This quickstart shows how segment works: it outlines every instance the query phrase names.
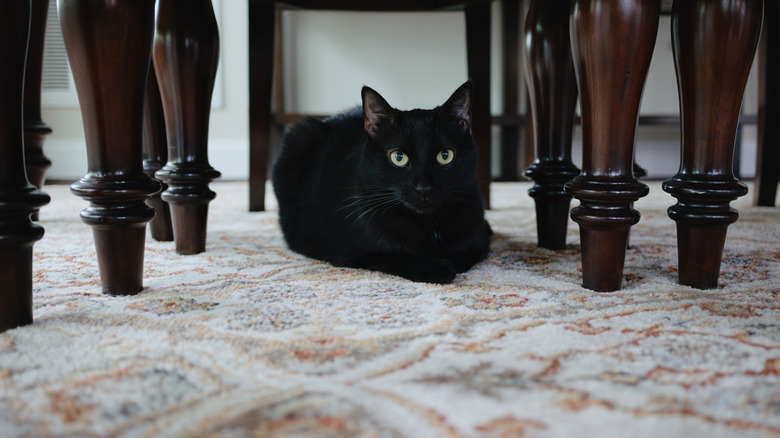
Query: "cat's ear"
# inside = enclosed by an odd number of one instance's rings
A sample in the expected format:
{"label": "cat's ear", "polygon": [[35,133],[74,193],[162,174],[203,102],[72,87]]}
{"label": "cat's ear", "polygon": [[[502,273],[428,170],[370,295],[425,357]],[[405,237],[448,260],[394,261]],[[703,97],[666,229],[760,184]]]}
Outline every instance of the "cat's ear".
{"label": "cat's ear", "polygon": [[393,123],[394,119],[394,113],[393,109],[381,95],[369,87],[365,86],[362,89],[362,98],[364,117],[364,127],[366,132],[370,135],[374,135],[379,127]]}
{"label": "cat's ear", "polygon": [[442,107],[442,115],[462,127],[471,134],[471,113],[473,89],[473,85],[471,81],[467,81],[458,88],[445,103]]}

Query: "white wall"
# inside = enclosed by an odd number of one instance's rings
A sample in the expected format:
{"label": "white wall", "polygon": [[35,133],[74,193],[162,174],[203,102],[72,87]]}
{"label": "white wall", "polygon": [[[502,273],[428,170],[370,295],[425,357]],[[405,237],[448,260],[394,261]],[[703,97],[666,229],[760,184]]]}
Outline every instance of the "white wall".
{"label": "white wall", "polygon": [[[284,103],[287,112],[331,113],[359,103],[361,85],[368,85],[380,92],[392,105],[402,109],[433,107],[442,103],[458,85],[467,79],[463,14],[458,12],[405,14],[294,11],[283,14],[285,64]],[[248,172],[248,78],[246,1],[222,0],[221,5],[221,61],[223,106],[212,109],[210,127],[210,163],[228,179],[244,179]],[[80,113],[77,108],[43,108],[43,118],[54,130],[43,149],[54,163],[49,172],[49,179],[75,181],[86,172],[86,157]],[[644,95],[642,112],[646,114],[668,114],[677,112],[677,90],[672,58],[668,17],[663,17],[655,53]],[[639,128],[636,159],[656,177],[666,177],[676,172],[679,161],[679,134],[677,129]],[[494,2],[492,110],[496,115],[501,109],[500,19],[500,2]],[[751,126],[743,135],[743,176],[749,177],[754,173],[755,131]],[[757,91],[754,71],[744,105],[746,113],[756,113]],[[580,161],[579,144],[575,144],[575,163]]]}

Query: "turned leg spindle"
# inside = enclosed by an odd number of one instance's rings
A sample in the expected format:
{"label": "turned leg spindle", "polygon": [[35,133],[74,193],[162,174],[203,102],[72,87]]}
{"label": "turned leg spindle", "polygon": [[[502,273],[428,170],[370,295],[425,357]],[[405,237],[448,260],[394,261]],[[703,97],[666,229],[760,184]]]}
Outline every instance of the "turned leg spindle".
{"label": "turned leg spindle", "polygon": [[639,221],[640,214],[631,207],[632,203],[648,193],[648,187],[638,181],[633,172],[635,138],[642,93],[656,39],[660,9],[660,0],[573,0],[571,12],[571,28],[572,50],[581,103],[583,139],[583,170],[578,177],[566,184],[565,189],[580,201],[580,205],[572,210],[571,217],[579,225],[582,248],[583,286],[596,291],[613,291],[621,288],[624,262],[630,227]]}
{"label": "turned leg spindle", "polygon": [[679,280],[681,284],[704,289],[717,287],[721,260],[728,226],[738,220],[738,212],[729,205],[731,201],[747,193],[747,187],[736,179],[733,172],[733,158],[741,104],[751,64],[756,50],[763,17],[763,0],[734,0],[726,2],[707,0],[674,1],[672,16],[673,53],[677,72],[682,129],[682,157],[680,169],[676,176],[664,182],[663,188],[678,200],[668,211],[669,215],[677,224],[679,267]]}
{"label": "turned leg spindle", "polygon": [[579,174],[579,170],[571,161],[572,136],[577,98],[577,89],[569,33],[569,0],[550,0],[542,2],[533,2],[530,7],[525,28],[527,77],[529,86],[536,158],[532,165],[526,170],[526,174],[536,182],[529,192],[536,205],[538,243],[540,247],[551,249],[563,249],[566,245],[566,234],[570,203],[572,196],[564,191],[564,184]]}
{"label": "turned leg spindle", "polygon": [[70,187],[72,192],[90,202],[90,206],[81,212],[81,219],[92,228],[104,292],[113,295],[138,293],[142,288],[143,264],[146,224],[154,217],[154,211],[145,201],[160,189],[160,183],[144,174],[142,164],[142,138],[144,93],[154,31],[154,0],[58,0],[58,10],[63,36],[81,107],[87,149],[88,173]]}
{"label": "turned leg spindle", "polygon": [[162,98],[169,147],[168,163],[155,175],[169,186],[161,196],[170,206],[177,252],[184,255],[196,254],[205,251],[208,204],[217,195],[207,187],[210,182],[221,174],[210,166],[208,160],[208,135],[211,101],[218,63],[219,47],[219,32],[210,0],[159,0],[155,43],[153,52],[154,64]]}
{"label": "turned leg spindle", "polygon": [[[167,163],[167,141],[164,116],[158,83],[153,69],[150,65],[145,92],[143,130],[143,144],[142,151],[144,172],[150,177],[155,178],[155,173]],[[167,203],[161,199],[161,193],[155,193],[147,202],[155,211],[155,216],[149,225],[151,233],[153,239],[166,242],[174,240],[171,220],[170,209]],[[167,190],[167,184],[162,184],[162,190]]]}
{"label": "turned leg spindle", "polygon": [[51,128],[42,121],[41,114],[41,96],[43,52],[46,26],[49,4],[49,0],[31,0],[32,12],[30,23],[30,32],[24,86],[24,134],[26,169],[28,177],[31,183],[41,189],[45,180],[45,175],[52,163],[43,153],[43,145],[46,138],[52,132]]}
{"label": "turned leg spindle", "polygon": [[32,296],[32,245],[43,236],[43,228],[33,223],[29,217],[49,201],[49,197],[28,182],[25,169],[22,110],[24,101],[22,95],[31,8],[30,1],[16,1],[3,4],[3,12],[0,16],[0,57],[3,61],[0,65],[0,277],[3,283],[0,289],[0,332],[31,323],[33,319]]}

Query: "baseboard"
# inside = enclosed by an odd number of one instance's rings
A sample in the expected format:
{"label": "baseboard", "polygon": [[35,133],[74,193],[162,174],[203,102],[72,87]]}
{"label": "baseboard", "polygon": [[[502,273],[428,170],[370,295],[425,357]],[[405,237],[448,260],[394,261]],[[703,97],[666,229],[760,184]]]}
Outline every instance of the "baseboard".
{"label": "baseboard", "polygon": [[[87,161],[86,147],[82,139],[53,139],[44,143],[44,153],[52,161],[52,165],[47,174],[47,180],[51,181],[68,182],[76,181],[86,173],[88,168]],[[216,169],[222,173],[222,180],[248,180],[248,139],[215,139],[210,141],[209,152],[209,163]]]}

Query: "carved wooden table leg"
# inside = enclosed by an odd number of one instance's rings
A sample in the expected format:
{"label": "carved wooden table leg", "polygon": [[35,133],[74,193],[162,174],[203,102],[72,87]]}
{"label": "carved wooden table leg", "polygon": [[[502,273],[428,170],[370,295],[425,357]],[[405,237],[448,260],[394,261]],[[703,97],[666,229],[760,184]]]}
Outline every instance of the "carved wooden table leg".
{"label": "carved wooden table leg", "polygon": [[525,171],[536,183],[529,193],[536,203],[538,242],[540,247],[555,249],[565,248],[567,225],[571,195],[564,191],[564,184],[579,174],[579,170],[571,161],[572,136],[577,98],[577,90],[569,34],[569,0],[536,1],[531,4],[525,28],[526,51],[531,108],[536,156],[534,163]]}
{"label": "carved wooden table leg", "polygon": [[49,201],[49,197],[28,182],[25,171],[22,112],[23,98],[22,94],[30,15],[30,3],[26,1],[16,1],[3,4],[3,12],[0,16],[0,57],[3,61],[0,65],[0,277],[3,283],[0,289],[0,332],[16,327],[32,323],[32,245],[43,236],[43,228],[31,222],[30,215]]}
{"label": "carved wooden table leg", "polygon": [[630,204],[648,193],[648,187],[637,180],[633,173],[633,161],[636,129],[642,93],[657,34],[660,6],[659,0],[575,0],[572,5],[571,29],[572,33],[572,48],[581,100],[583,138],[583,169],[581,175],[564,188],[582,203],[571,211],[571,218],[579,224],[582,247],[583,286],[598,291],[613,291],[621,288],[626,247],[630,227],[638,222],[640,214]]}
{"label": "carved wooden table leg", "polygon": [[24,135],[27,176],[32,184],[39,188],[43,186],[46,172],[52,163],[44,154],[42,149],[45,139],[53,130],[41,120],[41,90],[43,54],[45,31],[49,4],[49,0],[31,0],[32,6],[32,13],[30,25],[30,35],[25,73],[24,94]]}
{"label": "carved wooden table leg", "polygon": [[92,227],[104,293],[112,294],[134,294],[142,289],[143,260],[146,224],[153,218],[154,210],[145,203],[146,199],[160,189],[160,183],[144,174],[142,166],[142,136],[144,91],[152,44],[154,19],[154,0],[59,0],[58,8],[63,37],[79,98],[84,126],[88,158],[88,173],[71,186],[73,193],[91,202],[90,206],[81,212],[81,219]]}
{"label": "carved wooden table leg", "polygon": [[481,2],[467,5],[466,12],[467,54],[468,73],[474,83],[475,93],[473,101],[472,118],[472,123],[474,139],[478,149],[477,179],[485,208],[490,208],[491,152],[492,147],[491,122],[490,69],[490,46],[491,10],[490,2]]}
{"label": "carved wooden table leg", "polygon": [[208,188],[209,181],[219,177],[220,173],[209,165],[207,152],[210,109],[218,62],[219,46],[218,28],[210,0],[158,0],[157,31],[153,50],[154,64],[163,102],[169,148],[168,163],[155,175],[170,186],[161,196],[170,205],[177,253],[186,255],[205,252],[208,203],[215,198],[215,193]]}
{"label": "carved wooden table leg", "polygon": [[[145,92],[143,130],[143,144],[142,151],[144,172],[153,179],[156,172],[162,168],[167,162],[167,141],[164,116],[158,83],[153,69],[150,65]],[[158,241],[174,241],[169,205],[161,199],[161,193],[155,193],[147,202],[155,211],[155,218],[150,222],[151,236]],[[167,184],[162,184],[162,190],[167,189]]]}
{"label": "carved wooden table leg", "polygon": [[727,2],[707,0],[675,1],[672,14],[673,47],[679,87],[682,124],[682,161],[679,173],[664,183],[664,189],[677,199],[677,204],[669,208],[669,215],[678,225],[679,283],[699,288],[717,288],[720,265],[728,226],[737,220],[739,214],[728,205],[733,200],[747,193],[747,187],[734,177],[732,164],[741,103],[749,71],[758,41],[763,14],[763,0],[734,0]]}

